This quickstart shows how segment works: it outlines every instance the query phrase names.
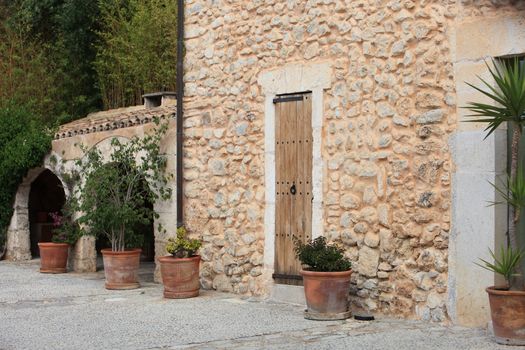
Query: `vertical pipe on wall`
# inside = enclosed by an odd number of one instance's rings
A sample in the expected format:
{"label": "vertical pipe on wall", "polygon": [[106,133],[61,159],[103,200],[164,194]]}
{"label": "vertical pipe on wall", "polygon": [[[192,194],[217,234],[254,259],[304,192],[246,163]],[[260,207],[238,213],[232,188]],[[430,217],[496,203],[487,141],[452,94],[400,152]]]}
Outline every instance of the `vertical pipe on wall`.
{"label": "vertical pipe on wall", "polygon": [[183,207],[184,203],[183,186],[183,98],[184,94],[183,71],[183,63],[184,47],[183,43],[184,35],[184,0],[178,0],[177,13],[177,47],[176,94],[177,101],[176,130],[177,139],[176,154],[176,185],[177,207],[177,227],[180,227],[184,225]]}

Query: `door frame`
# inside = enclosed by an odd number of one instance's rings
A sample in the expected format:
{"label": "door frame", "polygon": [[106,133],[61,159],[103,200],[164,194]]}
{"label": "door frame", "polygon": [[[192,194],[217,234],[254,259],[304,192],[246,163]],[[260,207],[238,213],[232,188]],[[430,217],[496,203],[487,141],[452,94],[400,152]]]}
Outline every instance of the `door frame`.
{"label": "door frame", "polygon": [[273,100],[277,95],[312,91],[312,114],[311,118],[313,139],[312,158],[312,181],[314,198],[312,204],[312,239],[323,235],[323,190],[324,162],[321,150],[322,142],[323,110],[323,91],[331,86],[332,69],[329,63],[321,63],[304,65],[298,64],[293,64],[274,70],[263,72],[259,75],[258,83],[262,86],[265,97],[265,125],[264,129],[265,135],[265,205],[264,228],[265,234],[264,257],[264,267],[270,278],[274,270],[275,244],[275,206],[276,202],[275,187],[275,107]]}

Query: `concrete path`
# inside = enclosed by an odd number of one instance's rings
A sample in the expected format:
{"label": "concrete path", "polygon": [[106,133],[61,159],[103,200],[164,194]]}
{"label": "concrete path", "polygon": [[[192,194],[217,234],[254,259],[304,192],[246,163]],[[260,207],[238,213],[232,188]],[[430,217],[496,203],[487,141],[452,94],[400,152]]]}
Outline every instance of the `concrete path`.
{"label": "concrete path", "polygon": [[131,291],[109,291],[104,289],[103,273],[48,275],[38,273],[38,261],[19,263],[0,262],[0,350],[23,349],[266,349],[460,349],[508,349],[492,342],[484,330],[459,328],[419,322],[382,319],[373,322],[343,321],[322,322],[305,320],[302,315],[303,307],[239,297],[235,295],[205,291],[197,298],[182,300],[167,300],[162,298],[162,286],[151,282],[151,277],[146,269],[141,270],[142,288]]}

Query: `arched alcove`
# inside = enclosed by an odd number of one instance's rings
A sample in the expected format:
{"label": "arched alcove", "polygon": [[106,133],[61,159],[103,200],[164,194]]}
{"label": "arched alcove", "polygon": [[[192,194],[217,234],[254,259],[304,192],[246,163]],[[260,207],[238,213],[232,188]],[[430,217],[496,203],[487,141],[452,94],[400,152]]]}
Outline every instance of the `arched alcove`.
{"label": "arched alcove", "polygon": [[50,214],[55,213],[60,214],[66,199],[66,196],[60,179],[53,173],[46,168],[31,184],[28,203],[28,213],[30,237],[31,253],[32,257],[39,257],[38,242],[51,242],[53,232],[53,221]]}
{"label": "arched alcove", "polygon": [[[14,211],[7,234],[7,242],[6,259],[11,260],[28,260],[32,258],[32,253],[37,254],[38,250],[34,248],[37,247],[38,233],[34,237],[33,243],[31,240],[31,231],[34,226],[40,222],[42,224],[49,224],[51,219],[46,217],[44,223],[44,211],[51,212],[60,211],[67,195],[68,195],[64,189],[63,183],[59,177],[49,169],[45,168],[35,168],[29,170],[19,187],[15,198]],[[50,235],[46,232],[45,237]],[[47,202],[45,198],[50,199]]]}

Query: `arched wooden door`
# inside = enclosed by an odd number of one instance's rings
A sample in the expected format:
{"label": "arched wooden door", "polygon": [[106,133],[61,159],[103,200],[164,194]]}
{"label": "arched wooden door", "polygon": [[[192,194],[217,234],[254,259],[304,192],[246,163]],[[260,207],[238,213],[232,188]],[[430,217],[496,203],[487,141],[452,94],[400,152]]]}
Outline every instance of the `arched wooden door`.
{"label": "arched wooden door", "polygon": [[299,273],[301,266],[294,253],[294,240],[298,239],[304,242],[311,240],[312,214],[312,145],[313,139],[311,118],[312,112],[311,93],[304,93],[280,96],[274,99],[275,109],[275,142],[276,200],[275,237],[275,254],[274,279],[276,283],[299,285],[303,283]]}

